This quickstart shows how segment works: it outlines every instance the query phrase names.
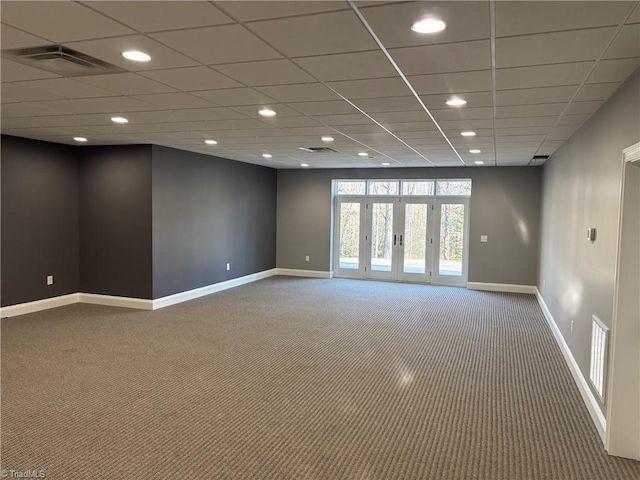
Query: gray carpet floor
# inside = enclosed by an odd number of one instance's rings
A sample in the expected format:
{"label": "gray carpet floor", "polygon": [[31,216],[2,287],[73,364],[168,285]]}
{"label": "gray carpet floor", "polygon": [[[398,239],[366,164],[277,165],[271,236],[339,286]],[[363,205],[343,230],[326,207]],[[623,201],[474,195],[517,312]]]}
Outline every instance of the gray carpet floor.
{"label": "gray carpet floor", "polygon": [[2,469],[44,470],[48,479],[497,479],[603,480],[640,478],[640,462],[607,456],[534,296],[468,291],[464,289],[350,280],[322,280],[275,277],[154,312],[80,304],[2,320]]}

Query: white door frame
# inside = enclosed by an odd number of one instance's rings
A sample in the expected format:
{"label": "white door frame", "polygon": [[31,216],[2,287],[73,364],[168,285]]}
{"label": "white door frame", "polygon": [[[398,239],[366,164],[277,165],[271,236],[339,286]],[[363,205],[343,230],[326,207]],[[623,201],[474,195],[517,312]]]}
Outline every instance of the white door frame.
{"label": "white door frame", "polygon": [[[433,240],[434,236],[433,232],[435,205],[435,197],[406,196],[399,199],[399,223],[398,230],[400,235],[399,244],[398,267],[398,280],[404,282],[431,283],[431,272],[433,268]],[[425,274],[404,272],[404,258],[406,242],[406,205],[426,205],[428,210],[427,214],[425,248]]]}
{"label": "white door frame", "polygon": [[[640,314],[640,294],[640,254],[638,250],[640,243],[638,231],[629,230],[629,216],[640,215],[640,194],[635,184],[640,175],[640,142],[623,151],[617,253],[611,335],[609,341],[609,362],[607,392],[605,446],[609,454],[640,460]],[[623,231],[630,235],[625,238]]]}
{"label": "white door frame", "polygon": [[[364,278],[367,249],[366,243],[362,234],[366,227],[366,196],[355,196],[335,197],[334,210],[334,275],[337,276],[351,278]],[[358,269],[354,269],[340,268],[340,207],[342,203],[356,203],[360,204],[359,258],[359,262]]]}

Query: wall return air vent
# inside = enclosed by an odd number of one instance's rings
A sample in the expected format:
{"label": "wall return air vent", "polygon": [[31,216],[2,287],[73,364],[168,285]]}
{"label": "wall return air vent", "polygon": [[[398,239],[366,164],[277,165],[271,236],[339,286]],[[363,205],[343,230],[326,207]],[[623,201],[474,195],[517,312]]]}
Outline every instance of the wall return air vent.
{"label": "wall return air vent", "polygon": [[111,64],[61,45],[48,45],[44,46],[6,50],[2,50],[2,56],[27,65],[42,69],[68,77],[112,73],[124,72],[125,70]]}

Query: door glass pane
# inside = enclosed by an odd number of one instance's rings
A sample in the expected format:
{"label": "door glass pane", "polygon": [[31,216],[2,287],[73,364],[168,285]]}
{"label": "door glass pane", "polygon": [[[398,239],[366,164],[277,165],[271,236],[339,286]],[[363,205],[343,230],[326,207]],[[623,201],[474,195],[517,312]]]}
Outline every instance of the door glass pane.
{"label": "door glass pane", "polygon": [[361,203],[340,203],[340,234],[339,257],[339,268],[344,269],[359,269],[359,252]]}
{"label": "door glass pane", "polygon": [[393,203],[372,203],[372,210],[371,253],[371,270],[391,272],[391,263],[393,244]]}
{"label": "door glass pane", "polygon": [[369,195],[399,195],[399,181],[369,181]]}
{"label": "door glass pane", "polygon": [[442,204],[441,209],[440,236],[439,267],[439,275],[462,276],[463,247],[464,229],[464,205],[460,204]]}
{"label": "door glass pane", "polygon": [[434,195],[434,180],[405,181],[402,182],[402,195],[408,196],[415,195],[424,195],[429,196]]}
{"label": "door glass pane", "polygon": [[424,274],[426,271],[426,253],[428,204],[405,204],[405,211],[404,250],[404,258],[403,273],[409,273]]}

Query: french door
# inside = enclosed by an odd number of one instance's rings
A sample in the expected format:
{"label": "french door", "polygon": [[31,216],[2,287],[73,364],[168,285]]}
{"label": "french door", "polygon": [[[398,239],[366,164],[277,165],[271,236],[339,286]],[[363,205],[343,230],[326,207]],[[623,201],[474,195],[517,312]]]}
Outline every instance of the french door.
{"label": "french door", "polygon": [[336,241],[334,249],[334,271],[337,276],[406,281],[425,283],[462,284],[466,282],[468,199],[435,199],[431,197],[351,197],[336,199]]}

